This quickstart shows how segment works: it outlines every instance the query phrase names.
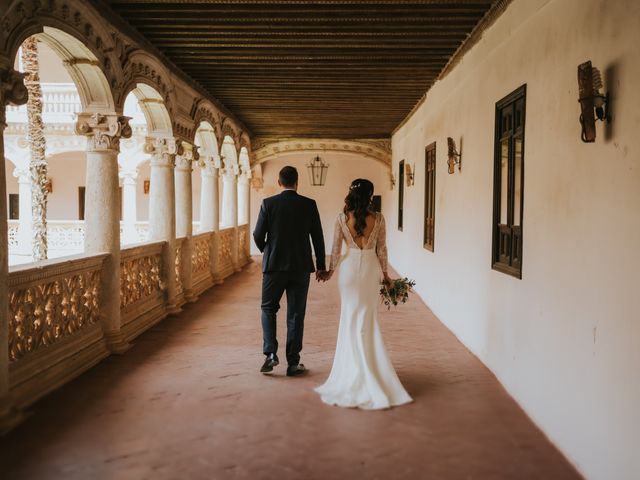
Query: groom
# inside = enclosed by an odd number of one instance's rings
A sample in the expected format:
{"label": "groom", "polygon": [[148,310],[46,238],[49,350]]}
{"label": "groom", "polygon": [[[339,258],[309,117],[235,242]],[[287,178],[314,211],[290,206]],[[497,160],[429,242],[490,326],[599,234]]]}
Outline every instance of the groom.
{"label": "groom", "polygon": [[311,237],[316,258],[316,279],[323,279],[326,273],[325,262],[325,247],[320,218],[316,202],[297,193],[298,173],[293,166],[285,166],[279,173],[278,185],[284,190],[279,194],[265,199],[262,204],[253,235],[255,243],[263,255],[262,313],[261,318],[263,333],[263,352],[266,357],[260,371],[267,374],[280,363],[277,354],[278,345],[276,334],[276,318],[283,292],[287,294],[287,331],[286,354],[288,365],[286,376],[296,376],[305,372],[305,367],[300,362],[300,353],[302,346],[305,310],[311,273],[315,271],[309,238]]}

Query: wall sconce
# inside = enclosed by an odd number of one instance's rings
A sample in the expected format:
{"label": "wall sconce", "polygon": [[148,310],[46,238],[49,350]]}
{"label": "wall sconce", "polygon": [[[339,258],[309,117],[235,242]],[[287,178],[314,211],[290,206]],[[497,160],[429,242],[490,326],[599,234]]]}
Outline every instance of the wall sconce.
{"label": "wall sconce", "polygon": [[149,194],[150,186],[150,181],[151,180],[147,179],[143,181],[143,190],[144,194]]}
{"label": "wall sconce", "polygon": [[448,158],[447,162],[448,166],[448,174],[454,174],[455,170],[455,166],[458,165],[458,170],[461,171],[461,152],[458,152],[456,148],[455,141],[451,137],[447,137],[448,151]]}
{"label": "wall sconce", "polygon": [[603,86],[601,75],[598,69],[592,66],[591,61],[588,61],[578,66],[578,74],[579,102],[581,106],[581,114],[579,118],[581,126],[581,138],[583,142],[590,143],[595,141],[596,134],[595,123],[596,119],[602,121],[610,122],[610,116],[608,110],[609,94],[599,93]]}
{"label": "wall sconce", "polygon": [[392,171],[390,171],[389,174],[390,189],[393,190],[395,186],[396,180],[394,175]]}
{"label": "wall sconce", "polygon": [[44,189],[45,189],[47,193],[52,193],[53,191],[52,179],[48,178],[50,179],[47,179],[44,185]]}
{"label": "wall sconce", "polygon": [[307,166],[310,179],[311,186],[321,186],[325,185],[326,177],[329,165],[324,163],[319,156],[316,156]]}
{"label": "wall sconce", "polygon": [[405,174],[407,188],[414,185],[415,172],[415,168],[413,167],[409,164],[405,164]]}

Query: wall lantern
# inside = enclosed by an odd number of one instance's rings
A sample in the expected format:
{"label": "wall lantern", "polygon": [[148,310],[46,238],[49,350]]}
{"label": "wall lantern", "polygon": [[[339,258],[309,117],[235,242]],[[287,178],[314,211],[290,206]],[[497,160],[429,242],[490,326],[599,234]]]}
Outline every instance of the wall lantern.
{"label": "wall lantern", "polygon": [[307,165],[311,186],[323,186],[325,183],[328,169],[329,165],[323,162],[319,156],[317,156]]}
{"label": "wall lantern", "polygon": [[390,170],[389,175],[390,189],[393,190],[395,186],[396,180],[394,174]]}
{"label": "wall lantern", "polygon": [[454,174],[455,170],[455,166],[458,165],[458,170],[461,171],[461,152],[458,152],[456,148],[455,141],[451,137],[447,137],[448,151],[448,158],[447,162],[448,166],[448,174]]}
{"label": "wall lantern", "polygon": [[411,164],[406,164],[404,168],[405,170],[406,183],[407,187],[413,186],[414,185],[415,173],[415,168],[410,165]]}
{"label": "wall lantern", "polygon": [[595,123],[596,119],[602,121],[610,122],[610,115],[607,108],[609,100],[608,93],[604,94],[599,91],[603,88],[601,75],[598,69],[592,66],[591,61],[588,61],[578,66],[578,73],[579,101],[581,108],[581,114],[579,118],[582,130],[581,135],[582,142],[590,143],[595,141],[596,134]]}

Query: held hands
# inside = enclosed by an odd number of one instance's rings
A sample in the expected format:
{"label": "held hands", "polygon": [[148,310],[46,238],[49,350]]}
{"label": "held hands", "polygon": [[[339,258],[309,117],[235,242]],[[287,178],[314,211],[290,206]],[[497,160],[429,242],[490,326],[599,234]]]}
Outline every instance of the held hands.
{"label": "held hands", "polygon": [[325,282],[330,279],[333,273],[333,271],[329,271],[324,270],[320,271],[316,271],[316,279],[319,283],[320,281]]}

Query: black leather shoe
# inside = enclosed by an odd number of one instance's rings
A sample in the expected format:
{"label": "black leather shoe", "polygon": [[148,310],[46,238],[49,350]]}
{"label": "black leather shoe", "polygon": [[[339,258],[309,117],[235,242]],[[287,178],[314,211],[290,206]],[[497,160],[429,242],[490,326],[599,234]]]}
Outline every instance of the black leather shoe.
{"label": "black leather shoe", "polygon": [[279,365],[279,361],[277,355],[272,353],[267,355],[265,361],[260,370],[261,373],[268,373],[272,371],[275,366]]}
{"label": "black leather shoe", "polygon": [[296,365],[289,365],[287,369],[286,375],[289,376],[297,376],[301,375],[306,372],[306,368],[303,364],[300,364]]}

